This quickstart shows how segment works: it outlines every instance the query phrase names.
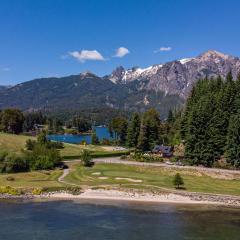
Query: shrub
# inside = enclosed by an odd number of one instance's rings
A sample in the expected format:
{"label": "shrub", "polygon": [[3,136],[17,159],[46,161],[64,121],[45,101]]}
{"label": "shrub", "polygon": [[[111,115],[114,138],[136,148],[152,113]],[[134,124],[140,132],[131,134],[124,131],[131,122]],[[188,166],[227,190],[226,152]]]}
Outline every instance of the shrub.
{"label": "shrub", "polygon": [[17,189],[13,188],[9,186],[5,186],[7,187],[0,187],[0,194],[5,194],[16,195],[20,195],[21,193],[21,191]]}
{"label": "shrub", "polygon": [[15,181],[15,178],[11,176],[9,176],[5,179],[8,181]]}
{"label": "shrub", "polygon": [[178,189],[179,189],[181,185],[184,185],[184,183],[183,179],[179,173],[177,173],[174,177],[173,182],[174,186]]}
{"label": "shrub", "polygon": [[81,160],[83,165],[87,167],[89,167],[93,165],[92,159],[91,155],[89,151],[84,149],[82,152],[82,153],[80,157]]}
{"label": "shrub", "polygon": [[27,140],[25,145],[27,150],[33,150],[34,146],[35,146],[36,142],[37,141],[29,139]]}
{"label": "shrub", "polygon": [[80,145],[87,145],[87,142],[84,140],[83,139],[80,143]]}
{"label": "shrub", "polygon": [[91,143],[92,145],[96,145],[99,144],[99,140],[96,134],[96,132],[94,132],[91,137]]}
{"label": "shrub", "polygon": [[8,153],[4,151],[5,152],[0,152],[0,162],[2,162],[6,159],[5,158],[8,154]]}
{"label": "shrub", "polygon": [[9,154],[5,157],[4,162],[4,167],[3,165],[4,172],[10,173],[17,172],[21,172],[28,171],[29,169],[29,163],[27,159],[23,156],[19,156],[15,154]]}
{"label": "shrub", "polygon": [[122,160],[126,160],[127,159],[127,155],[121,155],[120,158]]}
{"label": "shrub", "polygon": [[75,129],[68,129],[68,128],[63,131],[67,134],[77,135],[78,133],[79,132]]}
{"label": "shrub", "polygon": [[72,186],[70,187],[69,187],[65,190],[68,192],[73,195],[77,195],[81,194],[81,188],[77,186]]}
{"label": "shrub", "polygon": [[31,169],[34,170],[42,170],[53,169],[54,167],[54,162],[52,161],[51,160],[49,156],[38,156],[38,157],[34,159],[36,160],[31,163]]}
{"label": "shrub", "polygon": [[43,189],[39,188],[35,188],[32,190],[32,194],[35,195],[41,195],[43,193]]}
{"label": "shrub", "polygon": [[64,148],[64,144],[61,142],[48,142],[47,145],[48,148],[63,149]]}
{"label": "shrub", "polygon": [[163,162],[163,158],[162,157],[150,154],[143,154],[139,152],[137,152],[132,155],[131,156],[135,161],[144,162]]}
{"label": "shrub", "polygon": [[54,148],[49,148],[48,149],[46,145],[36,144],[32,152],[27,152],[26,154],[26,158],[28,159],[31,171],[32,170],[44,170],[51,169],[58,165],[60,163],[61,159],[59,152],[59,151]]}
{"label": "shrub", "polygon": [[105,138],[103,138],[101,142],[102,145],[112,145],[110,140]]}

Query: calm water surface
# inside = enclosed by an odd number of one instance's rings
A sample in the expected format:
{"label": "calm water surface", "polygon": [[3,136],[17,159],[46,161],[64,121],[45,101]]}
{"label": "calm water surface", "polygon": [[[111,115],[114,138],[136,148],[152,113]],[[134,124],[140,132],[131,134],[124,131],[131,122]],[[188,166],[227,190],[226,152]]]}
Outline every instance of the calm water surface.
{"label": "calm water surface", "polygon": [[74,202],[70,201],[27,203],[0,201],[0,240],[53,240],[55,239],[60,240],[93,240],[97,239],[102,240],[157,240],[161,239],[165,240],[184,239],[188,240],[192,239],[197,240],[240,240],[240,209],[227,209],[211,207],[181,206],[163,204],[159,205],[136,204],[120,203],[114,206],[103,204],[94,204]]}
{"label": "calm water surface", "polygon": [[[83,141],[86,141],[87,144],[90,144],[91,142],[91,135],[69,135],[71,134],[66,135],[62,134],[63,135],[50,135],[49,134],[48,139],[55,141],[61,142],[72,143],[77,144]],[[95,127],[96,134],[99,139],[99,140],[106,139],[111,139],[110,132],[109,134],[108,128],[104,127]]]}

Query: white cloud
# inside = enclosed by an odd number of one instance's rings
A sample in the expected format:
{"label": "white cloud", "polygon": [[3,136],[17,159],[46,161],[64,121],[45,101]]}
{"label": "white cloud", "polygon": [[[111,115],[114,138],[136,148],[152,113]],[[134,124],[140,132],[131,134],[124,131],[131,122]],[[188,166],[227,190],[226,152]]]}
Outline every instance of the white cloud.
{"label": "white cloud", "polygon": [[154,51],[154,53],[156,53],[166,51],[171,51],[172,49],[172,47],[160,47],[159,49]]}
{"label": "white cloud", "polygon": [[84,62],[88,60],[102,61],[106,59],[96,50],[80,50],[82,51],[77,51],[69,52],[69,55],[75,58],[81,62]]}
{"label": "white cloud", "polygon": [[116,54],[113,56],[121,58],[130,53],[130,52],[127,48],[123,47],[121,47],[116,50]]}

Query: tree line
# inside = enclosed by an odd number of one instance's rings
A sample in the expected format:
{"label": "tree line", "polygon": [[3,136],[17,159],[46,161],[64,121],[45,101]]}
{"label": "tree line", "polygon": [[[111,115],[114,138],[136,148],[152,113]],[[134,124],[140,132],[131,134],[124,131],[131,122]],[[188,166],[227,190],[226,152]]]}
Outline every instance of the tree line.
{"label": "tree line", "polygon": [[[76,134],[87,131],[91,130],[92,125],[91,122],[79,115],[74,116],[68,120],[64,122],[57,118],[53,117],[49,117],[42,114],[42,112],[23,112],[18,109],[5,109],[0,112],[0,131],[8,133],[19,134],[25,132],[31,132],[36,131],[38,125],[46,125],[47,127],[48,133],[54,134],[55,133],[62,133],[66,132],[67,133]],[[63,128],[64,124],[66,127],[65,129]]]}
{"label": "tree line", "polygon": [[193,88],[187,102],[181,118],[180,134],[185,143],[185,157],[193,164],[208,166],[212,166],[222,160],[226,160],[227,164],[236,167],[240,167],[240,74],[235,82],[231,73],[226,76],[226,80],[220,77],[213,79],[207,79],[199,80]]}
{"label": "tree line", "polygon": [[131,148],[134,148],[139,151],[143,152],[147,151],[151,151],[156,144],[171,144],[176,136],[174,134],[170,134],[175,126],[174,123],[175,123],[174,116],[172,111],[169,112],[169,116],[167,121],[161,121],[159,113],[154,109],[150,109],[142,114],[137,113],[133,113],[131,119],[129,120],[123,117],[114,118],[111,122],[109,126],[110,133],[113,138],[117,140],[119,144],[125,145]]}

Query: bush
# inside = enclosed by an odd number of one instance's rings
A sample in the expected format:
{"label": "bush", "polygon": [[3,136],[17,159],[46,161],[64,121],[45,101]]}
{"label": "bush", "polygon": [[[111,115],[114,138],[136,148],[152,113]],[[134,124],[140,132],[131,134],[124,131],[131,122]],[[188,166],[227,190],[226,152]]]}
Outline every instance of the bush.
{"label": "bush", "polygon": [[48,142],[47,145],[48,148],[63,149],[64,148],[64,144],[61,142]]}
{"label": "bush", "polygon": [[41,195],[43,193],[43,189],[39,188],[35,188],[32,190],[32,194],[35,195]]}
{"label": "bush", "polygon": [[121,155],[120,158],[122,160],[126,160],[127,159],[127,155]]}
{"label": "bush", "polygon": [[94,132],[91,137],[91,144],[94,145],[98,145],[99,144],[99,140],[95,132]]}
{"label": "bush", "polygon": [[28,159],[31,171],[32,170],[43,170],[52,169],[60,163],[61,159],[59,152],[59,151],[54,148],[49,148],[48,149],[46,145],[36,144],[32,152],[27,152],[26,154],[26,158]]}
{"label": "bush", "polygon": [[89,151],[84,149],[82,152],[81,156],[80,157],[81,160],[83,165],[86,167],[89,167],[93,165],[92,159],[91,155]]}
{"label": "bush", "polygon": [[54,167],[54,163],[50,158],[49,156],[38,156],[31,164],[31,169],[34,170],[42,170],[53,169]]}
{"label": "bush", "polygon": [[67,134],[77,135],[78,133],[79,132],[75,129],[68,129],[68,128],[63,131]]}
{"label": "bush", "polygon": [[25,145],[27,150],[33,150],[34,146],[35,146],[36,142],[37,141],[29,139],[27,140]]}
{"label": "bush", "polygon": [[21,191],[17,189],[13,188],[9,186],[5,186],[7,187],[0,187],[0,194],[5,194],[16,195],[20,195],[21,193]]}
{"label": "bush", "polygon": [[28,171],[29,169],[29,163],[27,159],[23,156],[19,156],[15,154],[9,154],[5,157],[4,162],[2,167],[2,171],[8,173],[21,172]]}
{"label": "bush", "polygon": [[87,145],[87,142],[84,140],[83,140],[78,144],[83,145]]}
{"label": "bush", "polygon": [[77,195],[81,194],[81,188],[77,186],[70,186],[72,187],[67,187],[66,191],[73,195]]}
{"label": "bush", "polygon": [[163,162],[163,158],[162,157],[150,154],[144,154],[137,152],[135,153],[132,155],[131,155],[133,159],[133,160],[141,162]]}
{"label": "bush", "polygon": [[109,145],[107,146],[112,145],[111,141],[109,139],[103,138],[101,142],[102,145]]}
{"label": "bush", "polygon": [[184,183],[183,179],[179,173],[177,173],[174,177],[173,182],[174,186],[178,189],[179,189],[181,185],[184,185]]}
{"label": "bush", "polygon": [[11,176],[9,176],[5,179],[8,181],[15,181],[15,178]]}

